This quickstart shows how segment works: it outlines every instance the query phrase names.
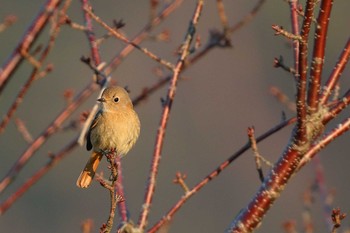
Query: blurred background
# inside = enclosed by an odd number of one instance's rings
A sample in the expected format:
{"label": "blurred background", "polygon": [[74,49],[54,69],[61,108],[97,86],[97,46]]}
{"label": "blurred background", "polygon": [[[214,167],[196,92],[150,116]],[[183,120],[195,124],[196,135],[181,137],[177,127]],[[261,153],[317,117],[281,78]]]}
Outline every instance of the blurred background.
{"label": "blurred background", "polygon": [[[187,174],[186,184],[191,188],[247,142],[247,127],[254,126],[257,136],[281,122],[283,111],[289,118],[295,114],[273,97],[269,91],[272,86],[277,87],[293,101],[295,93],[295,84],[292,76],[284,71],[273,67],[273,59],[282,55],[286,64],[292,66],[293,57],[290,41],[274,35],[271,25],[277,24],[290,31],[290,11],[287,1],[267,1],[254,19],[231,36],[232,48],[215,48],[184,72],[178,86],[167,129],[154,199],[149,219],[149,227],[159,220],[183,195],[183,190],[172,182],[177,171]],[[109,216],[109,193],[96,182],[89,189],[83,190],[76,187],[75,182],[90,154],[83,147],[78,147],[34,186],[0,218],[0,232],[80,232],[81,222],[89,218],[94,219],[94,233]],[[34,139],[45,129],[67,104],[62,94],[69,88],[77,95],[92,79],[92,71],[80,61],[80,56],[91,56],[85,33],[63,25],[54,47],[45,64],[54,63],[54,70],[44,78],[35,81],[15,115],[24,121]],[[244,154],[185,204],[170,223],[169,232],[223,232],[238,213],[252,198],[260,186],[252,151]],[[136,107],[142,125],[140,137],[136,145],[122,161],[124,176],[125,197],[132,221],[137,222],[142,205],[162,109],[160,99],[166,95],[167,85]],[[283,224],[290,220],[296,221],[298,231],[303,229],[302,215],[305,211],[303,196],[315,182],[315,165],[311,162],[291,180],[264,220],[257,232],[283,232]],[[348,134],[345,134],[320,153],[327,191],[336,193],[332,206],[341,208],[342,212],[350,213],[349,159]],[[165,30],[170,30],[169,42],[146,40],[141,45],[163,58],[174,63],[177,59],[175,52],[182,42],[197,1],[186,1],[150,33],[154,36]],[[126,24],[123,29],[128,38],[132,38],[147,24],[150,14],[148,1],[136,1],[105,0],[101,1],[90,1],[96,14],[112,26],[113,19],[122,19]],[[0,63],[4,64],[45,1],[41,0],[23,1],[1,0],[0,5],[0,19],[12,14],[18,17],[16,24],[0,34]],[[160,65],[135,49],[112,74],[112,78],[121,86],[129,86],[131,98],[138,96],[145,87],[150,87],[160,79],[154,72]],[[350,1],[335,1],[330,22],[325,61],[324,81],[330,73],[349,36]],[[1,203],[36,171],[49,160],[49,154],[57,152],[78,135],[80,129],[59,131],[47,140],[16,178],[14,182],[0,197]],[[0,178],[4,177],[8,170],[28,146],[12,120],[0,138]],[[33,67],[25,60],[14,74],[0,98],[0,116],[4,116]],[[258,145],[260,153],[273,163],[279,158],[291,135],[292,126],[289,126]],[[216,1],[205,1],[197,32],[204,47],[209,36],[209,31],[222,28],[217,10]],[[229,24],[234,25],[254,7],[257,1],[224,1]],[[329,232],[326,225],[324,210],[324,200],[316,190],[310,210],[316,232]],[[101,47],[102,60],[108,63],[126,44],[110,37]],[[67,14],[73,22],[84,24],[81,1],[73,1]],[[90,109],[98,96],[97,92],[62,125],[66,126],[83,112]],[[341,83],[340,93],[344,93],[350,86],[349,69],[345,69]],[[47,44],[48,26],[34,45]],[[105,35],[106,31],[94,22],[94,28],[98,37]],[[334,126],[348,115],[348,111],[330,125]],[[166,4],[162,0],[159,10]],[[115,227],[120,222],[116,216]],[[104,162],[100,170],[108,165]],[[165,75],[169,72],[161,68]]]}

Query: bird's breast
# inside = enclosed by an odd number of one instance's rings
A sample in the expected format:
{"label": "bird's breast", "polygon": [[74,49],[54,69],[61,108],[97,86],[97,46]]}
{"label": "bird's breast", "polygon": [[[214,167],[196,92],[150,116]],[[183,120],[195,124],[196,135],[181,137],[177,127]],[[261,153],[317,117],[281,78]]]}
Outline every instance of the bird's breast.
{"label": "bird's breast", "polygon": [[91,131],[91,142],[95,151],[103,150],[106,151],[112,150],[116,150],[117,154],[121,156],[126,154],[131,148],[135,143],[139,135],[140,129],[140,123],[136,114],[133,110],[126,113],[110,112],[106,112],[101,115],[95,127]]}

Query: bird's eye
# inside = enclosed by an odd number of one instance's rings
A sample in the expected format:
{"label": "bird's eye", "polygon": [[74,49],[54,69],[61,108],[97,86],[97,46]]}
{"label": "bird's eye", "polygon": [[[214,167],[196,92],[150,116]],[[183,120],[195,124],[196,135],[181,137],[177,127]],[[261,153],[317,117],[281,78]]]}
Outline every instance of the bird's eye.
{"label": "bird's eye", "polygon": [[117,97],[115,97],[114,100],[115,103],[119,102],[119,98]]}

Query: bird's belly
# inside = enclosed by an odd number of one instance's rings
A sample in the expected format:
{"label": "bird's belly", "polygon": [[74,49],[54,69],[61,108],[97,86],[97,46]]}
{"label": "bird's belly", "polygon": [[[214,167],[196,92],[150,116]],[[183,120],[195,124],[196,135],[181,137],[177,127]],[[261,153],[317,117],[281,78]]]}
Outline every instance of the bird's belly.
{"label": "bird's belly", "polygon": [[127,122],[124,122],[124,124],[108,124],[100,125],[94,128],[91,132],[91,140],[93,147],[95,151],[101,151],[101,150],[106,152],[110,151],[114,151],[121,156],[126,154],[134,144],[136,140],[134,134],[136,133],[134,128],[129,126]]}

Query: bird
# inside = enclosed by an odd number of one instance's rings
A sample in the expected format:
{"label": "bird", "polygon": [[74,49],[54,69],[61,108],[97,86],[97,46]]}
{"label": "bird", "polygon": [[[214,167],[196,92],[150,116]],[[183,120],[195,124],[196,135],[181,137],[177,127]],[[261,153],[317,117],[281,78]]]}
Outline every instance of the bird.
{"label": "bird", "polygon": [[103,91],[101,97],[96,101],[100,102],[100,108],[90,126],[86,136],[86,148],[88,151],[92,150],[92,153],[83,170],[80,174],[77,180],[76,185],[81,188],[88,188],[92,181],[101,160],[103,156],[112,152],[121,157],[125,156],[134,145],[139,137],[140,131],[140,121],[138,115],[134,110],[132,102],[127,91],[123,88],[119,86],[112,86],[107,88]]}

